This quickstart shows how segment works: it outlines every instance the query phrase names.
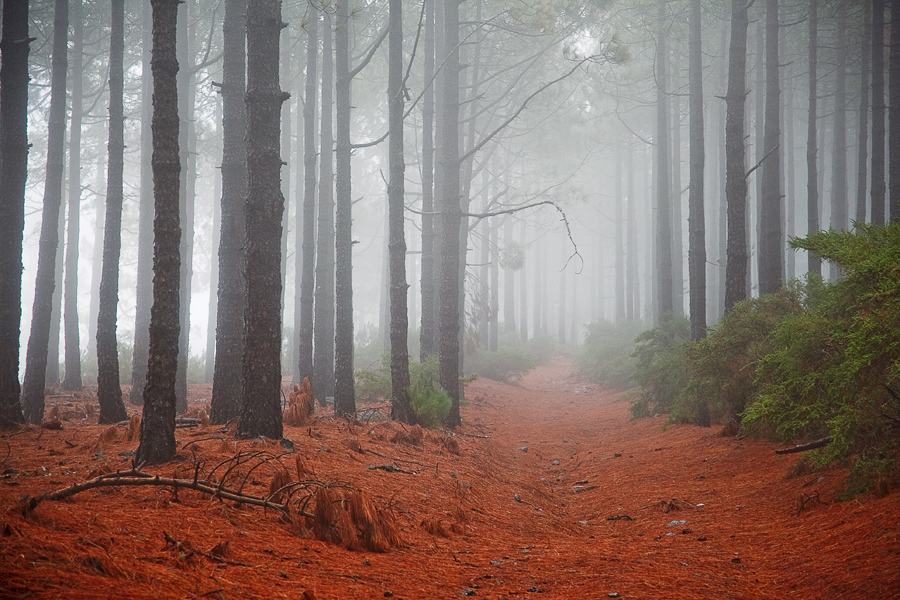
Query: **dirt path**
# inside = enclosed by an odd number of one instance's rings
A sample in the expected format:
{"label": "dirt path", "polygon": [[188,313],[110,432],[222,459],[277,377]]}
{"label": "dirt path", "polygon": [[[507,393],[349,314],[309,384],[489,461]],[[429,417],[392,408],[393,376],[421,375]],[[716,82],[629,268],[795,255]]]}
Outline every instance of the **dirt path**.
{"label": "dirt path", "polygon": [[[0,597],[125,597],[298,598],[305,590],[319,598],[494,598],[711,598],[900,598],[900,508],[896,491],[885,498],[835,503],[847,472],[838,470],[795,478],[784,477],[796,457],[776,457],[769,442],[719,437],[717,429],[665,425],[663,417],[629,421],[628,403],[571,375],[569,361],[559,359],[510,386],[480,379],[469,387],[455,454],[446,434],[428,433],[420,446],[391,441],[401,429],[389,423],[354,424],[322,417],[309,427],[286,429],[306,467],[320,479],[348,481],[392,509],[401,528],[402,545],[385,554],[353,552],[309,538],[307,533],[261,510],[232,506],[187,492],[175,502],[170,491],[144,488],[84,493],[69,504],[44,502],[27,521],[12,510],[21,493],[36,494],[84,479],[103,461],[127,469],[127,452],[136,444],[119,439],[98,450],[97,439],[105,428],[67,423],[63,431],[28,432],[12,438],[0,495],[3,535],[0,539]],[[218,436],[213,429],[202,432],[179,431],[182,469],[199,460],[212,462],[253,443],[206,439],[191,445],[190,440]],[[230,565],[196,557],[186,561],[164,545],[163,531],[204,551],[228,541]],[[808,502],[798,517],[798,499],[816,494],[824,503]],[[399,472],[371,468],[387,464],[403,467]],[[670,502],[681,507],[663,512]]]}

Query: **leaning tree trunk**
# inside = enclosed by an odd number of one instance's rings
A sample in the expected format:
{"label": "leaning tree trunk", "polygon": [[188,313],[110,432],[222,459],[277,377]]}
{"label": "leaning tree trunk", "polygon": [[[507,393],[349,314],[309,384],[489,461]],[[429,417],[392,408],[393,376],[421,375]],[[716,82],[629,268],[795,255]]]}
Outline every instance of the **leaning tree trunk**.
{"label": "leaning tree trunk", "polygon": [[390,334],[391,350],[390,357],[391,379],[391,419],[410,424],[415,423],[415,416],[411,409],[409,393],[410,377],[409,372],[406,264],[406,243],[404,235],[404,177],[405,167],[403,147],[403,117],[405,92],[403,84],[402,28],[402,0],[389,0],[389,20],[390,24],[388,78],[389,158],[388,213],[390,277]]}
{"label": "leaning tree trunk", "polygon": [[77,310],[78,264],[81,187],[81,147],[83,108],[83,25],[82,0],[74,0],[71,12],[73,27],[72,72],[73,72],[71,98],[71,127],[69,145],[69,171],[68,220],[66,246],[65,275],[63,298],[63,315],[65,370],[63,387],[68,390],[79,390],[82,386],[79,329]]}
{"label": "leaning tree trunk", "polygon": [[[705,157],[703,110],[701,0],[692,0],[690,18],[689,65],[689,112],[690,116],[689,193],[689,302],[691,333],[691,339],[695,341],[706,337],[706,262],[704,196]],[[708,414],[704,420],[708,422]]]}
{"label": "leaning tree trunk", "polygon": [[0,222],[0,428],[5,429],[24,421],[20,402],[19,365],[19,344],[21,311],[22,251],[24,228],[24,205],[28,150],[27,131],[28,78],[28,57],[31,41],[28,36],[28,3],[6,1],[2,8],[2,33],[0,37],[0,106],[4,107],[0,115],[0,211],[4,215]]}
{"label": "leaning tree trunk", "polygon": [[315,280],[314,367],[313,387],[315,396],[321,406],[326,405],[326,398],[334,396],[334,329],[335,307],[334,299],[335,269],[334,258],[335,254],[334,209],[333,136],[332,104],[333,100],[333,63],[332,22],[330,14],[326,10],[323,26],[322,90],[321,95],[320,163],[318,221]]}
{"label": "leaning tree trunk", "polygon": [[460,70],[459,49],[459,4],[452,0],[444,3],[444,42],[447,53],[441,75],[443,95],[442,113],[439,117],[442,121],[443,138],[440,150],[440,159],[443,175],[441,206],[441,220],[442,224],[438,326],[439,342],[440,385],[451,396],[451,407],[444,423],[447,427],[454,428],[460,424],[459,337],[459,307],[460,271],[459,241],[462,216],[460,206],[459,118],[460,106],[460,94],[458,74]]}
{"label": "leaning tree trunk", "polygon": [[657,323],[661,323],[673,314],[673,287],[672,246],[670,178],[670,148],[668,118],[669,114],[669,103],[666,90],[667,82],[667,68],[668,59],[666,41],[666,7],[665,0],[659,0],[657,14],[657,38],[656,71],[657,94],[656,105],[656,137],[655,144],[657,156],[656,165],[657,217],[656,248],[658,311],[654,318]]}
{"label": "leaning tree trunk", "polygon": [[45,175],[41,232],[31,329],[27,347],[25,376],[22,391],[22,402],[27,422],[40,424],[43,419],[45,400],[45,389],[53,294],[56,287],[55,271],[59,242],[59,219],[62,196],[62,183],[65,155],[67,43],[68,31],[68,0],[56,0],[54,12],[53,50],[51,68],[51,94],[48,125],[47,166]]}
{"label": "leaning tree trunk", "polygon": [[124,149],[124,73],[123,66],[124,44],[124,0],[113,0],[111,7],[110,60],[109,66],[110,104],[108,177],[106,199],[106,210],[97,327],[98,398],[100,407],[99,424],[115,423],[126,419],[127,415],[122,398],[119,375],[118,347],[116,333],[120,259],[123,195]]}
{"label": "leaning tree trunk", "polygon": [[290,96],[279,89],[279,49],[281,22],[281,0],[255,0],[249,4],[247,12],[247,138],[248,189],[246,219],[246,254],[244,270],[247,284],[247,303],[244,315],[244,347],[242,361],[242,397],[240,418],[236,432],[238,438],[252,438],[262,436],[272,439],[281,439],[283,433],[281,407],[281,231],[284,202],[280,187],[280,120],[281,104]]}
{"label": "leaning tree trunk", "polygon": [[760,213],[761,241],[759,251],[759,294],[769,294],[777,292],[781,287],[783,280],[784,250],[782,238],[781,209],[782,200],[781,191],[780,104],[779,55],[779,45],[778,0],[766,0],[766,87],[765,104],[764,157],[762,168],[762,195],[759,208]]}
{"label": "leaning tree trunk", "polygon": [[170,460],[175,454],[175,386],[179,333],[179,291],[181,226],[179,219],[179,183],[181,168],[178,143],[179,129],[177,75],[179,67],[176,54],[176,25],[179,0],[152,0],[153,36],[151,68],[154,86],[153,101],[153,152],[152,163],[155,199],[153,304],[151,308],[149,358],[139,445],[135,454],[135,464],[157,464]]}
{"label": "leaning tree trunk", "polygon": [[884,26],[885,0],[873,0],[873,7],[871,37],[872,44],[872,157],[870,193],[871,199],[871,222],[876,225],[883,225],[885,221],[885,196],[886,192],[885,169],[885,111],[884,88]]}
{"label": "leaning tree trunk", "polygon": [[319,15],[315,11],[307,24],[307,55],[303,115],[303,149],[304,171],[302,257],[302,276],[300,282],[298,371],[296,379],[300,382],[307,376],[313,381],[313,313],[315,286],[315,249],[316,177],[317,155],[315,144],[316,132],[318,31]]}
{"label": "leaning tree trunk", "polygon": [[226,423],[240,414],[241,383],[241,364],[243,347],[244,310],[246,302],[246,286],[244,277],[245,203],[247,192],[247,150],[244,140],[246,133],[245,76],[245,48],[247,0],[226,0],[223,27],[223,70],[221,90],[223,109],[223,149],[222,166],[221,231],[218,252],[219,271],[215,361],[210,416],[212,423]]}
{"label": "leaning tree trunk", "polygon": [[728,86],[726,94],[726,122],[725,131],[727,223],[725,312],[730,311],[734,304],[746,297],[747,254],[745,213],[747,200],[747,185],[745,169],[744,125],[746,90],[746,51],[748,20],[746,0],[732,0],[731,40],[729,51],[729,63]]}
{"label": "leaning tree trunk", "polygon": [[[150,123],[152,119],[152,78],[145,76],[142,80],[141,118],[141,135],[140,139],[141,155],[140,196],[138,235],[137,281],[131,388],[129,395],[129,402],[134,405],[143,405],[143,392],[146,382],[149,347],[149,328],[153,289],[152,282],[153,256],[153,230],[154,212],[153,181],[151,160],[152,150],[152,136]],[[145,1],[143,13],[142,56],[142,71],[146,73],[151,71],[151,22],[150,3]]]}
{"label": "leaning tree trunk", "polygon": [[354,415],[356,410],[354,389],[353,358],[352,245],[351,195],[350,98],[349,35],[349,0],[340,0],[336,6],[337,25],[335,30],[336,164],[335,277],[335,336],[334,411],[336,415]]}
{"label": "leaning tree trunk", "polygon": [[[818,152],[817,129],[817,60],[818,46],[817,42],[818,32],[818,0],[810,0],[808,45],[809,69],[808,125],[806,158],[807,162],[807,234],[811,235],[819,230],[819,208],[818,170],[817,157]],[[821,276],[821,261],[814,253],[808,252],[808,273]]]}

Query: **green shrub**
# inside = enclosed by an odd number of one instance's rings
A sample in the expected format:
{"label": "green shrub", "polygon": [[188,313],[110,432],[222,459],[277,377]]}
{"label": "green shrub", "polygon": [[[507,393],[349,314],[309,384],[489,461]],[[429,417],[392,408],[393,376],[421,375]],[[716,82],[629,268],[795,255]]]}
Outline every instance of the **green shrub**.
{"label": "green shrub", "polygon": [[[380,367],[376,369],[364,369],[356,371],[355,393],[357,401],[364,402],[379,402],[390,401],[392,393],[391,383],[390,354],[382,354]],[[410,381],[416,381],[418,377],[425,376],[434,381],[439,380],[439,364],[436,356],[429,356],[425,363],[415,362],[409,362]]]}
{"label": "green shrub", "polygon": [[614,325],[606,321],[601,321],[588,324],[583,345],[579,349],[575,357],[574,365],[577,370],[595,382],[607,388],[624,389],[632,385],[635,368],[635,359],[632,355],[635,349],[635,339],[644,328],[641,321],[624,321]]}
{"label": "green shrub", "polygon": [[518,380],[525,374],[539,365],[548,361],[558,353],[559,348],[557,342],[548,336],[542,336],[523,342],[517,333],[509,332],[500,337],[498,351],[491,351],[480,348],[467,352],[464,361],[464,372],[468,375],[474,375],[497,381],[506,382]]}
{"label": "green shrub", "polygon": [[417,423],[427,428],[439,428],[444,419],[449,413],[452,401],[448,393],[436,384],[434,378],[424,370],[420,370],[412,380],[409,390],[411,408]]}
{"label": "green shrub", "polygon": [[632,405],[631,411],[634,418],[669,412],[678,396],[687,385],[684,350],[685,344],[689,336],[689,322],[682,318],[669,318],[658,327],[641,333],[636,339],[636,347],[632,355],[635,360],[634,381],[640,385],[640,394]]}

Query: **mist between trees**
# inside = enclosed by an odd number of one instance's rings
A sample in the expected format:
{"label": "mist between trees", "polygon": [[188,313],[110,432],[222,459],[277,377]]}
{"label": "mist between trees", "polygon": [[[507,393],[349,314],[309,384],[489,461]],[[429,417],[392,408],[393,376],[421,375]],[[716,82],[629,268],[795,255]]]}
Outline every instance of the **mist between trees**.
{"label": "mist between trees", "polygon": [[[739,300],[779,291],[785,281],[824,271],[816,255],[787,248],[791,237],[900,215],[900,144],[885,144],[900,134],[900,62],[900,29],[885,23],[885,2],[741,0],[442,2],[278,0],[155,0],[149,3],[48,0],[4,3],[0,111],[2,195],[0,314],[2,419],[41,422],[46,385],[75,389],[97,380],[105,419],[117,421],[122,402],[166,402],[163,420],[184,409],[187,381],[213,382],[213,420],[241,419],[239,435],[281,437],[280,376],[310,377],[319,403],[332,398],[337,414],[355,412],[354,371],[377,369],[388,353],[395,419],[415,421],[409,405],[409,360],[439,357],[435,379],[452,399],[445,425],[459,424],[460,375],[527,344],[556,350],[580,344],[590,323],[639,323],[638,330],[687,316],[692,340],[700,340]],[[823,275],[837,282],[841,271],[827,263]]]}

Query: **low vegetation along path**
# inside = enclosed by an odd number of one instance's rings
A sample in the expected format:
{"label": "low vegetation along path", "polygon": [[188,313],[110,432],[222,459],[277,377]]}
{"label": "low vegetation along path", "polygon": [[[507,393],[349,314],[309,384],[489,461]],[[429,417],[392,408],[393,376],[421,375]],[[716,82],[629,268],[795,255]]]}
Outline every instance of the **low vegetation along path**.
{"label": "low vegetation along path", "polygon": [[[274,511],[223,502],[195,492],[143,487],[91,490],[64,502],[43,502],[26,518],[15,507],[22,494],[35,495],[90,478],[99,468],[126,469],[135,443],[102,427],[86,424],[93,398],[79,396],[64,405],[62,430],[29,430],[11,437],[0,493],[0,597],[293,598],[589,598],[900,598],[900,508],[897,494],[836,502],[848,474],[840,469],[789,476],[798,455],[776,456],[771,442],[720,436],[720,429],[666,424],[664,416],[631,421],[627,400],[573,375],[568,359],[558,358],[510,385],[480,379],[467,387],[464,424],[457,433],[408,431],[390,422],[357,423],[332,419],[322,412],[309,426],[285,428],[296,452],[269,445],[295,477],[347,482],[395,516],[401,543],[386,553],[352,551],[315,539],[299,518],[287,523]],[[236,452],[257,450],[267,442],[234,441],[214,427],[178,430],[179,460],[153,471],[165,476],[190,473],[195,463],[215,464]],[[265,464],[248,480],[247,491],[263,495],[271,479]],[[209,389],[192,389],[192,408],[203,406]]]}

